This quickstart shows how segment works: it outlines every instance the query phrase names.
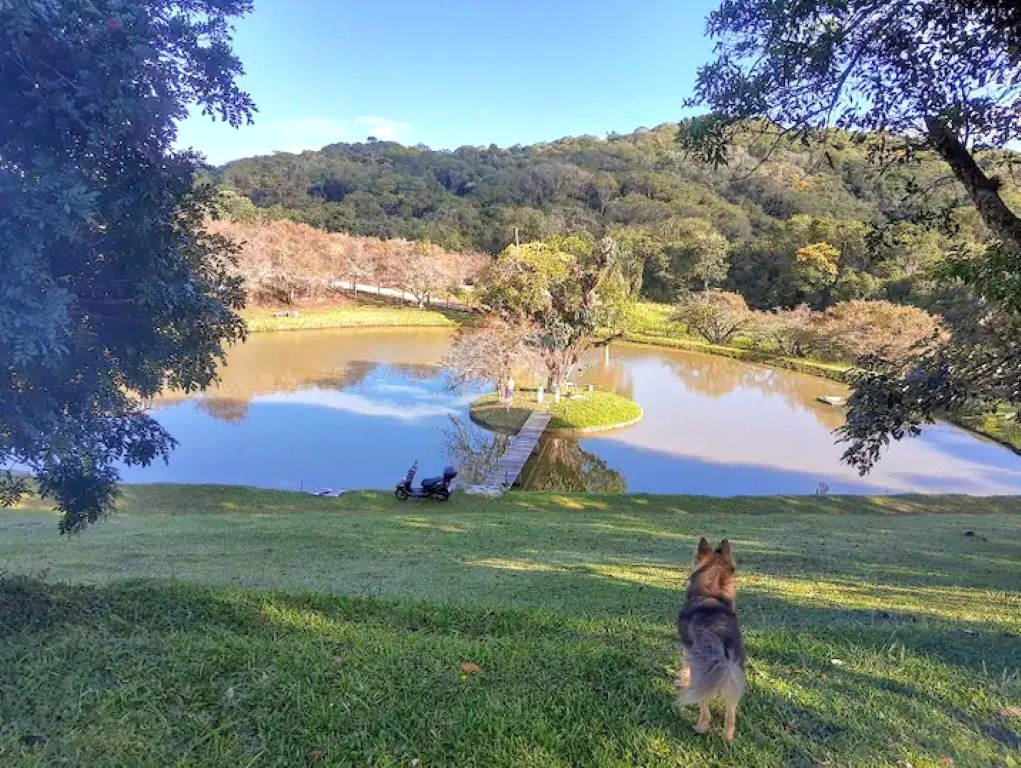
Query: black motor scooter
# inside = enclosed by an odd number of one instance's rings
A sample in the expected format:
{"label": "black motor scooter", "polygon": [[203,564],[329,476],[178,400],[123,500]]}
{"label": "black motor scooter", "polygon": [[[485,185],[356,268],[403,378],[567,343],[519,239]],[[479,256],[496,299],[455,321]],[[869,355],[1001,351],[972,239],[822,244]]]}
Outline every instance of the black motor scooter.
{"label": "black motor scooter", "polygon": [[413,483],[418,464],[416,460],[408,471],[404,479],[395,487],[395,496],[399,499],[404,500],[410,498],[429,498],[441,501],[447,501],[451,495],[451,483],[458,473],[454,468],[449,466],[444,469],[442,476],[422,479],[420,488],[414,488]]}

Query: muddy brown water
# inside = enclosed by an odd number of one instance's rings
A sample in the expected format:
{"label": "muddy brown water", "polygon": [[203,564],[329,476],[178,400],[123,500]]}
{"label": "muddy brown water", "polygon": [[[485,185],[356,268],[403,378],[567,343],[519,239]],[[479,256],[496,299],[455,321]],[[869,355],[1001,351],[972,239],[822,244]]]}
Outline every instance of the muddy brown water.
{"label": "muddy brown water", "polygon": [[[818,396],[846,394],[840,385],[805,375],[691,352],[620,344],[590,354],[576,380],[631,396],[646,410],[641,422],[625,429],[576,439],[544,438],[522,472],[523,488],[565,491],[618,491],[722,495],[769,494],[950,492],[977,494],[1021,494],[1021,457],[1004,448],[946,423],[926,429],[921,437],[894,444],[877,468],[865,477],[839,462],[843,448],[832,433],[842,422],[843,410],[816,402]],[[446,463],[457,465],[465,482],[473,480],[499,455],[505,439],[474,426],[466,417],[469,403],[483,388],[454,393],[439,363],[451,340],[451,331],[440,329],[344,329],[255,334],[230,352],[219,387],[197,396],[164,396],[153,403],[152,413],[180,442],[169,463],[124,470],[127,482],[225,483],[289,489],[391,489],[415,458],[420,461],[420,476],[438,473]]]}

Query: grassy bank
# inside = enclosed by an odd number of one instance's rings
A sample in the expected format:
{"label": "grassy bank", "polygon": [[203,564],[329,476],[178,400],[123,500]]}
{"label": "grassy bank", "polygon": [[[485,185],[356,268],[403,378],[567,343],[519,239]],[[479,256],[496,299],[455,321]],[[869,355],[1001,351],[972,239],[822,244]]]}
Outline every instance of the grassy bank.
{"label": "grassy bank", "polygon": [[975,415],[963,415],[957,421],[972,430],[988,436],[1012,448],[1021,453],[1021,423],[1018,419],[1018,411],[1017,407],[1000,406],[995,412]]}
{"label": "grassy bank", "polygon": [[845,383],[850,365],[821,361],[805,358],[792,358],[753,348],[751,338],[737,336],[731,345],[714,345],[687,333],[683,327],[670,319],[672,306],[651,302],[639,302],[629,315],[625,338],[632,342],[705,353],[792,370]]}
{"label": "grassy bank", "polygon": [[445,310],[421,309],[382,302],[353,300],[338,305],[299,307],[295,309],[267,308],[258,308],[247,310],[242,313],[251,332],[359,327],[454,327],[469,320],[471,316]]}
{"label": "grassy bank", "polygon": [[524,388],[516,391],[510,403],[503,403],[495,393],[480,397],[471,404],[469,413],[473,421],[491,430],[510,433],[516,433],[535,410],[549,411],[553,415],[548,426],[549,430],[597,431],[629,425],[642,418],[643,412],[641,407],[632,400],[613,393],[598,391],[589,392],[584,390],[577,392],[575,397],[564,397],[556,404],[548,394],[543,404],[538,403],[536,390]]}
{"label": "grassy bank", "polygon": [[[39,509],[22,509],[0,513],[0,564],[11,573],[48,571],[48,582],[8,579],[0,584],[0,760],[4,765],[177,766],[242,765],[513,766],[877,766],[1018,766],[1018,720],[1000,711],[1021,705],[1021,542],[1019,500],[939,497],[882,499],[828,497],[744,499],[512,495],[492,500],[456,496],[448,505],[400,504],[384,493],[332,499],[222,487],[128,487],[119,515],[73,539],[58,539],[53,516]],[[695,542],[701,534],[735,539],[741,588],[739,603],[750,657],[749,684],[734,745],[692,733],[693,711],[673,711],[674,617]]]}
{"label": "grassy bank", "polygon": [[674,348],[726,357],[804,373],[839,382],[846,383],[849,366],[837,363],[828,363],[800,358],[788,358],[749,348],[734,346],[713,345],[696,339],[683,336],[661,336],[630,332],[624,335],[626,340],[635,343]]}

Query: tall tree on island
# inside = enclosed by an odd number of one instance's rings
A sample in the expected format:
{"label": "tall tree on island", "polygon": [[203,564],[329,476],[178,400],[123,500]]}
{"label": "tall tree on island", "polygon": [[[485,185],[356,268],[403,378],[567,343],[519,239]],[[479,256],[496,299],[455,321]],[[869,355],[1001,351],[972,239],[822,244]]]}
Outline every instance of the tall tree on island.
{"label": "tall tree on island", "polygon": [[511,394],[508,390],[508,383],[517,374],[527,378],[540,373],[543,367],[541,358],[529,342],[537,329],[532,325],[508,322],[494,314],[484,319],[479,325],[461,327],[443,359],[443,365],[450,373],[450,384],[455,390],[472,383],[492,384],[503,399]]}
{"label": "tall tree on island", "polygon": [[[214,190],[194,179],[202,159],[194,152],[175,149],[176,125],[193,106],[236,127],[251,120],[254,104],[235,84],[243,69],[231,49],[231,19],[250,11],[252,0],[75,0],[0,3],[0,466],[28,467],[42,493],[62,512],[61,531],[75,531],[100,518],[113,505],[120,464],[145,465],[170,453],[176,441],[143,411],[142,400],[169,386],[191,392],[213,382],[226,345],[243,337],[241,282],[230,272],[234,246],[225,238],[204,233],[201,224],[214,203]],[[0,479],[0,501],[13,504],[28,488],[23,476],[6,471]]]}
{"label": "tall tree on island", "polygon": [[680,141],[708,162],[726,164],[735,136],[752,125],[776,137],[778,144],[786,136],[825,146],[832,129],[844,129],[866,144],[879,164],[908,166],[931,154],[940,157],[978,212],[989,232],[990,242],[946,262],[947,276],[961,280],[967,289],[963,298],[944,310],[955,336],[951,343],[927,346],[910,359],[893,361],[875,357],[862,361],[843,434],[850,443],[844,458],[867,473],[889,442],[917,432],[939,414],[977,400],[1021,400],[1021,218],[1000,196],[1001,181],[983,170],[981,149],[1004,146],[1021,136],[1021,27],[1014,3],[995,0],[880,2],[876,0],[807,0],[801,3],[766,0],[724,0],[708,19],[707,30],[717,41],[717,60],[700,68],[693,104],[708,104],[713,114],[683,123]]}
{"label": "tall tree on island", "polygon": [[608,237],[598,240],[588,235],[574,235],[538,242],[508,246],[492,264],[483,282],[482,303],[515,327],[531,327],[535,329],[528,337],[529,344],[541,355],[547,374],[546,385],[551,392],[559,392],[582,355],[592,347],[607,343],[615,336],[633,297],[633,285],[624,275],[622,268],[624,262],[615,241]]}

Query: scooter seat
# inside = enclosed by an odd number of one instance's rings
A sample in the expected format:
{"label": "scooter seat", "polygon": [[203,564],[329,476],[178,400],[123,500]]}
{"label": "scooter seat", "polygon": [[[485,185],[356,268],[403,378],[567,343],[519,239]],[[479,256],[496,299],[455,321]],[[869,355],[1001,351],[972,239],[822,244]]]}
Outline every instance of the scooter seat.
{"label": "scooter seat", "polygon": [[436,486],[442,483],[444,479],[443,477],[429,477],[431,478],[426,478],[421,481],[421,485],[423,489],[428,489]]}

